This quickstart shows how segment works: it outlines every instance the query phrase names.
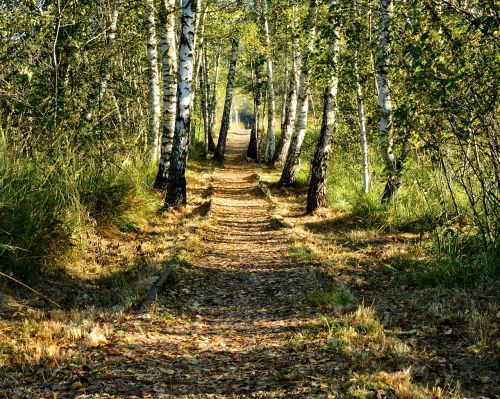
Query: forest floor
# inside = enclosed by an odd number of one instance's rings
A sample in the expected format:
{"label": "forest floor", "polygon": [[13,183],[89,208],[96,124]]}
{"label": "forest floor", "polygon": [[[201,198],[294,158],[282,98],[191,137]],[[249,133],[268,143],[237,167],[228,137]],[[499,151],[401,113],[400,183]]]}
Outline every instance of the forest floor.
{"label": "forest floor", "polygon": [[[239,131],[230,133],[225,164],[214,171],[207,166],[196,172],[202,175],[194,206],[181,212],[183,222],[177,225],[177,259],[181,261],[155,304],[146,314],[113,310],[92,315],[88,325],[79,325],[70,344],[52,332],[52,344],[66,347],[65,356],[51,358],[48,352],[36,362],[22,362],[23,356],[5,352],[12,362],[1,371],[5,377],[0,383],[0,395],[7,397],[67,397],[90,398],[104,397],[247,398],[409,398],[498,397],[498,327],[499,310],[495,290],[469,293],[418,288],[400,282],[386,266],[395,258],[409,256],[418,237],[406,234],[392,234],[364,229],[328,211],[312,216],[303,216],[303,190],[268,189],[262,181],[276,181],[276,171],[257,168],[244,157],[249,132]],[[140,250],[159,250],[172,226],[169,218],[156,222],[156,233],[141,238]],[[44,320],[47,329],[55,328],[52,323],[66,324],[63,312]],[[164,248],[157,260],[166,263],[175,251]],[[26,322],[19,319],[10,336],[14,340],[16,328],[25,329]],[[40,330],[24,332],[28,339],[39,339]]]}

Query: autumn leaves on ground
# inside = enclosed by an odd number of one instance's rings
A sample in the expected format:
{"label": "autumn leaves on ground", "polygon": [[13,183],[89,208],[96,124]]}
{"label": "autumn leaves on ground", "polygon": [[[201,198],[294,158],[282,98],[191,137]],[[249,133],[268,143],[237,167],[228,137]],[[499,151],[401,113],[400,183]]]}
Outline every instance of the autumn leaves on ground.
{"label": "autumn leaves on ground", "polygon": [[[244,158],[249,132],[241,130],[229,134],[225,165],[219,169],[206,162],[194,162],[189,171],[191,203],[185,209],[160,214],[140,231],[109,237],[88,236],[87,257],[77,263],[65,282],[44,292],[60,302],[64,308],[41,311],[43,301],[5,299],[0,335],[1,394],[5,397],[124,397],[387,398],[495,397],[498,393],[497,381],[498,360],[493,355],[498,337],[498,307],[494,307],[495,289],[463,295],[460,291],[418,288],[402,281],[390,266],[393,259],[412,256],[413,245],[419,236],[372,231],[327,210],[313,216],[304,216],[302,189],[281,190],[265,183],[277,180],[274,169],[261,169]],[[173,257],[177,265],[155,302],[146,312],[137,311],[140,299]],[[117,271],[112,277],[102,278],[104,267]]]}

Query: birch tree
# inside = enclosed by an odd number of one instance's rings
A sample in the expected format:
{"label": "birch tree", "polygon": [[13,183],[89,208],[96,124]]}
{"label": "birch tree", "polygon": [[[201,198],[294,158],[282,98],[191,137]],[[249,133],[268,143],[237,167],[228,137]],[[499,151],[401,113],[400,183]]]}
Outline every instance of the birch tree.
{"label": "birch tree", "polygon": [[266,143],[266,158],[267,162],[271,163],[273,162],[276,149],[275,128],[276,118],[274,85],[273,78],[273,65],[271,44],[269,28],[267,0],[262,0],[262,17],[266,46],[267,85],[268,120]]}
{"label": "birch tree", "polygon": [[[208,141],[208,145],[209,151],[215,151],[216,146],[214,140],[215,130],[215,126],[217,115],[217,90],[219,74],[220,54],[221,53],[220,48],[217,48],[214,57],[214,78],[212,87],[211,92],[209,89],[209,99],[208,120],[209,124]],[[207,83],[210,76],[207,68]],[[208,89],[211,88],[209,84]]]}
{"label": "birch tree", "polygon": [[300,74],[300,82],[299,86],[297,110],[298,113],[293,135],[287,157],[284,165],[279,183],[282,186],[289,186],[295,184],[296,173],[299,165],[302,146],[306,132],[309,103],[309,82],[310,68],[307,64],[308,56],[311,52],[316,31],[315,20],[317,4],[317,0],[310,0],[308,15],[309,30],[303,51]]}
{"label": "birch tree", "polygon": [[354,76],[356,83],[356,99],[358,118],[360,141],[361,157],[362,163],[361,167],[362,173],[362,191],[368,194],[370,182],[369,167],[366,121],[363,98],[363,93],[359,68],[359,48],[361,45],[360,34],[361,26],[358,13],[358,0],[354,0],[353,7],[353,66]]}
{"label": "birch tree", "polygon": [[116,5],[108,5],[107,10],[109,21],[109,27],[106,36],[106,43],[109,50],[109,54],[103,64],[99,88],[99,107],[102,108],[102,105],[105,100],[106,96],[109,98],[115,111],[117,119],[120,125],[122,124],[122,117],[119,105],[115,95],[109,87],[109,82],[111,78],[111,71],[114,65],[115,45],[119,13]]}
{"label": "birch tree", "polygon": [[171,161],[168,174],[167,190],[165,200],[165,206],[169,207],[173,207],[177,206],[181,203],[186,204],[186,179],[185,175],[187,162],[191,121],[192,101],[192,90],[194,66],[195,37],[194,26],[194,16],[197,11],[196,4],[193,0],[182,0],[181,30],[179,44],[179,65],[177,87],[176,122],[175,121],[174,143]]}
{"label": "birch tree", "polygon": [[253,125],[250,134],[250,138],[246,156],[249,158],[253,159],[257,162],[260,162],[259,142],[260,138],[259,132],[261,117],[260,108],[262,103],[263,85],[263,70],[264,58],[258,55],[251,66],[253,77],[253,100],[254,104],[253,113]]}
{"label": "birch tree", "polygon": [[311,166],[311,175],[307,198],[307,204],[306,213],[313,213],[318,208],[326,205],[327,170],[335,122],[337,107],[338,75],[338,63],[340,44],[340,31],[339,4],[337,0],[330,1],[329,20],[330,30],[332,35],[328,50],[329,81],[324,93],[324,105],[321,130],[313,160]]}
{"label": "birch tree", "polygon": [[295,38],[292,45],[292,68],[290,74],[290,80],[289,85],[284,119],[282,125],[281,138],[276,157],[277,161],[282,165],[285,161],[288,153],[296,119],[297,107],[297,90],[299,83],[299,77],[300,53],[297,48]]}
{"label": "birch tree", "polygon": [[172,151],[175,127],[176,115],[177,63],[176,39],[175,24],[175,0],[161,0],[161,6],[160,11],[162,55],[163,87],[163,115],[161,145],[161,150],[158,171],[155,181],[155,188],[165,188],[168,180],[168,173]]}
{"label": "birch tree", "polygon": [[147,51],[149,74],[149,126],[147,142],[149,155],[154,159],[158,158],[158,146],[160,126],[161,116],[160,93],[160,83],[158,65],[158,61],[156,27],[155,9],[154,0],[146,0],[145,8],[146,18],[147,40]]}
{"label": "birch tree", "polygon": [[200,101],[204,130],[204,149],[205,157],[209,152],[209,131],[210,127],[209,114],[210,88],[208,73],[209,66],[208,62],[208,58],[206,54],[206,49],[202,49],[203,53],[201,57],[200,73]]}
{"label": "birch tree", "polygon": [[376,68],[377,69],[378,93],[378,97],[380,109],[380,120],[379,131],[381,154],[385,163],[388,179],[381,199],[383,203],[387,203],[397,196],[402,183],[401,169],[401,161],[395,153],[394,148],[393,117],[393,109],[390,88],[389,67],[391,60],[391,26],[393,10],[393,5],[392,0],[381,0],[381,8],[382,18],[381,22],[379,50]]}
{"label": "birch tree", "polygon": [[213,159],[222,162],[224,159],[225,150],[231,115],[231,108],[235,77],[236,67],[238,54],[239,40],[234,38],[231,41],[231,51],[227,81],[226,94],[220,130],[217,146],[214,155]]}

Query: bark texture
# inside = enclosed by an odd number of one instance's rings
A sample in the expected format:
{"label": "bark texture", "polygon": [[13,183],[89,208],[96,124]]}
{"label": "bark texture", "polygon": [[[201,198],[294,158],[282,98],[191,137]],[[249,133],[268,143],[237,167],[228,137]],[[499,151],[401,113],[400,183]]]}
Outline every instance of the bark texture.
{"label": "bark texture", "polygon": [[362,161],[362,188],[363,192],[368,193],[369,191],[370,180],[369,169],[368,148],[366,126],[366,121],[363,98],[363,93],[359,69],[359,48],[361,44],[360,39],[360,25],[358,13],[358,7],[357,0],[355,0],[353,6],[353,18],[354,22],[353,31],[354,35],[353,58],[353,66],[356,83],[356,97],[358,120],[360,131],[360,145]]}
{"label": "bark texture", "polygon": [[[209,143],[209,151],[215,151],[216,146],[214,140],[215,130],[215,126],[217,115],[217,90],[219,74],[220,53],[220,49],[218,49],[214,57],[214,78],[209,100],[208,121],[209,119],[209,133],[208,137]],[[207,69],[207,74],[209,72]]]}
{"label": "bark texture", "polygon": [[234,84],[237,60],[239,43],[239,39],[233,39],[232,42],[231,54],[230,58],[225,100],[221,124],[221,127],[216,148],[213,159],[219,161],[223,161],[225,152],[227,136],[229,128],[231,113],[231,108]]}
{"label": "bark texture", "polygon": [[208,58],[206,54],[206,48],[202,55],[200,69],[200,99],[201,111],[203,119],[204,131],[204,152],[206,156],[209,152],[209,123],[209,109],[210,87],[208,72],[209,67],[208,62]]}
{"label": "bark texture", "polygon": [[391,58],[391,26],[393,10],[393,5],[392,0],[381,0],[381,4],[382,20],[381,24],[379,50],[377,62],[378,97],[380,109],[380,121],[379,130],[380,146],[382,153],[382,157],[385,163],[388,179],[381,199],[382,203],[388,203],[397,196],[402,183],[401,168],[401,163],[394,151],[393,120],[393,110],[390,90],[389,69]]}
{"label": "bark texture", "polygon": [[250,139],[247,151],[247,157],[253,159],[257,162],[260,162],[259,149],[259,131],[261,115],[260,112],[260,108],[262,103],[263,85],[263,77],[262,70],[264,61],[262,57],[258,56],[254,64],[254,80],[253,84],[254,94],[253,92],[254,100],[253,125],[251,132]]}
{"label": "bark texture", "polygon": [[155,188],[165,188],[168,180],[168,173],[172,151],[176,117],[177,61],[175,21],[175,0],[161,0],[160,17],[162,37],[163,95],[163,117],[161,143],[161,151],[158,172],[155,181]]}
{"label": "bark texture", "polygon": [[148,131],[147,144],[149,156],[153,159],[157,159],[158,155],[158,146],[161,116],[160,93],[160,82],[158,66],[156,27],[155,9],[154,0],[146,0],[145,8],[146,16],[147,42],[147,53],[149,69],[149,127]]}
{"label": "bark texture", "polygon": [[273,69],[273,65],[270,35],[269,29],[267,0],[262,0],[262,18],[266,43],[267,52],[266,56],[267,70],[267,92],[268,114],[268,122],[266,142],[266,161],[273,164],[276,149],[275,128],[276,117],[274,84]]}
{"label": "bark texture", "polygon": [[181,203],[186,204],[186,179],[185,175],[189,143],[189,137],[191,121],[192,101],[192,91],[194,64],[195,39],[194,26],[194,16],[196,12],[196,6],[193,0],[182,0],[182,5],[181,28],[179,50],[179,66],[177,88],[176,123],[175,122],[174,143],[168,177],[167,191],[165,199],[165,207],[173,207],[177,206]]}
{"label": "bark texture", "polygon": [[[331,16],[330,26],[333,31],[331,42],[329,46],[329,64],[331,75],[329,79],[329,83],[325,90],[324,97],[324,106],[321,130],[311,168],[311,177],[308,192],[306,213],[313,213],[318,208],[326,205],[327,170],[335,122],[337,106],[338,76],[338,65],[340,34],[340,20]],[[329,12],[332,16],[338,6],[338,1],[333,1],[329,6],[333,9]]]}
{"label": "bark texture", "polygon": [[298,98],[297,113],[297,118],[290,146],[279,183],[282,186],[290,186],[295,183],[296,175],[300,160],[300,156],[303,142],[305,137],[307,125],[307,119],[309,107],[309,81],[310,69],[306,62],[311,51],[316,31],[315,20],[317,4],[317,0],[310,0],[308,15],[308,19],[310,26],[306,44],[303,51]]}
{"label": "bark texture", "polygon": [[282,124],[282,128],[281,132],[282,134],[276,157],[277,161],[281,164],[284,164],[288,153],[295,123],[297,111],[297,90],[299,83],[299,76],[300,54],[294,45],[293,54],[292,67],[287,98],[287,101],[284,120]]}

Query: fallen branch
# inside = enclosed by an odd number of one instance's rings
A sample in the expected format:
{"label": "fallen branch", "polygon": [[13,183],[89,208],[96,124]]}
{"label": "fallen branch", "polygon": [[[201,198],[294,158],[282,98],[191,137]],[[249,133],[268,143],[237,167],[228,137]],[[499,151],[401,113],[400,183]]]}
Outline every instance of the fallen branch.
{"label": "fallen branch", "polygon": [[160,277],[155,283],[153,283],[145,297],[139,309],[139,312],[144,312],[156,301],[158,293],[163,287],[167,281],[169,276],[170,276],[172,271],[176,264],[176,261],[171,261],[166,264],[163,274]]}
{"label": "fallen branch", "polygon": [[0,271],[0,275],[15,282],[16,283],[33,292],[52,304],[59,308],[61,308],[61,306],[57,303],[51,299],[41,293],[18,280]]}

